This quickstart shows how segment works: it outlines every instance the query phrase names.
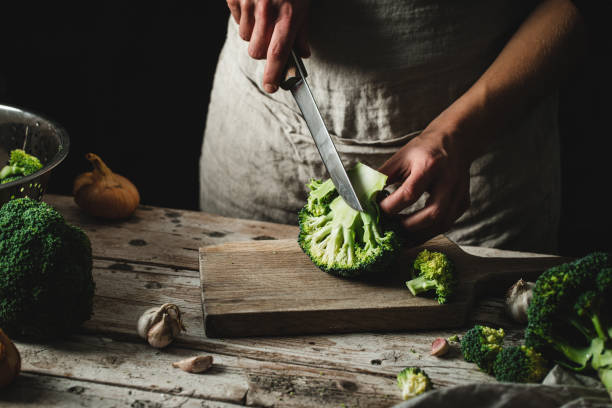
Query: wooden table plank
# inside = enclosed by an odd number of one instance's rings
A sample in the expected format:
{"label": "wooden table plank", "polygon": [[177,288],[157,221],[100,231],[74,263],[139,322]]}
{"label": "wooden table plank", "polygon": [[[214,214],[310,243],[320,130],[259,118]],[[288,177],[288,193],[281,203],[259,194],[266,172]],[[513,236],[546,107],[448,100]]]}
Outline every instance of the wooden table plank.
{"label": "wooden table plank", "polygon": [[[85,334],[51,344],[16,343],[23,353],[26,386],[47,390],[43,394],[68,404],[78,400],[63,397],[60,388],[67,380],[91,385],[93,401],[110,401],[129,402],[122,390],[143,393],[143,398],[156,402],[155,396],[164,395],[210,404],[277,406],[389,406],[398,401],[399,393],[395,385],[395,374],[405,366],[416,365],[425,368],[437,387],[495,380],[464,361],[456,350],[443,360],[429,356],[430,343],[436,337],[446,337],[466,330],[415,331],[396,333],[375,333],[266,338],[208,339],[203,333],[197,249],[202,245],[233,241],[293,238],[297,236],[297,227],[226,218],[197,212],[141,207],[133,220],[120,223],[103,222],[84,215],[68,197],[50,195],[45,198],[63,213],[68,221],[82,227],[91,239],[94,252],[94,277],[97,283],[93,318],[84,325]],[[143,310],[167,302],[175,302],[184,311],[188,331],[167,349],[158,352],[136,336],[135,324]],[[488,298],[477,303],[470,324],[478,322],[507,328],[509,344],[516,344],[522,337],[522,327],[512,323],[504,316],[502,299]],[[218,367],[202,375],[187,374],[170,366],[171,362],[180,358],[201,353],[214,355]],[[521,253],[474,248],[472,253],[479,255],[485,252],[494,256],[520,256]],[[59,386],[45,384],[48,378],[57,379]]]}
{"label": "wooden table plank", "polygon": [[119,386],[88,381],[81,381],[76,379],[28,373],[22,373],[11,387],[2,391],[0,395],[0,405],[5,408],[22,408],[36,406],[48,407],[53,406],[60,406],[64,408],[82,407],[89,408],[115,408],[119,407],[146,408],[179,407],[184,408],[236,408],[242,405],[206,400],[185,395],[176,395],[177,390],[172,393],[142,390],[124,386]]}

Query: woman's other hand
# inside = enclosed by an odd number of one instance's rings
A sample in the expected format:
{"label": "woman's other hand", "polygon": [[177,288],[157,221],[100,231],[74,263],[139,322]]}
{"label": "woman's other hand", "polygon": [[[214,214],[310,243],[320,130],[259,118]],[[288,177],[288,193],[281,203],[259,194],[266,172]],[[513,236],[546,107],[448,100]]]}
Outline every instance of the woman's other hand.
{"label": "woman's other hand", "polygon": [[447,231],[452,225],[468,208],[470,204],[469,185],[470,181],[469,174],[470,160],[466,159],[466,154],[456,147],[452,135],[436,129],[427,128],[387,160],[379,170],[388,176],[389,184],[401,183],[396,190],[380,203],[381,210],[389,214],[396,214],[413,204],[427,191],[429,196],[424,207],[410,214],[399,215],[400,222],[415,244],[420,243],[440,233]]}
{"label": "woman's other hand", "polygon": [[290,52],[293,47],[300,56],[305,58],[310,55],[307,37],[306,23],[310,0],[227,0],[228,6],[234,19],[239,26],[239,34],[242,39],[249,42],[248,52],[251,57],[257,59],[267,59],[263,77],[263,87],[266,92],[273,93],[278,89],[282,73]]}

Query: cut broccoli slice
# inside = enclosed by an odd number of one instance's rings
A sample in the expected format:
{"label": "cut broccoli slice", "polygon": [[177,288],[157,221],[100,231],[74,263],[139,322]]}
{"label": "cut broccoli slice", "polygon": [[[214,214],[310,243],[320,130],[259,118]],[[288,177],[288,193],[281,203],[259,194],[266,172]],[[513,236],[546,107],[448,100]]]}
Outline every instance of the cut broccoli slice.
{"label": "cut broccoli slice", "polygon": [[20,149],[16,149],[11,151],[9,163],[0,170],[0,183],[7,183],[36,172],[43,167],[39,159],[34,156],[28,154],[24,151]]}
{"label": "cut broccoli slice", "polygon": [[299,245],[317,267],[329,273],[347,277],[354,277],[382,270],[392,261],[399,245],[396,234],[393,230],[383,231],[380,218],[380,213],[376,198],[377,193],[383,189],[387,178],[385,175],[360,163],[348,173],[365,211],[361,212],[351,209],[339,195],[330,179],[324,182],[313,180],[307,185],[311,190],[306,204],[298,215],[300,228],[298,239]]}
{"label": "cut broccoli slice", "polygon": [[402,392],[402,399],[407,400],[423,393],[433,388],[432,382],[427,374],[421,369],[417,367],[407,367],[397,374],[397,382],[398,386]]}
{"label": "cut broccoli slice", "polygon": [[497,330],[486,326],[475,325],[472,329],[468,330],[461,340],[461,350],[466,361],[476,363],[481,370],[489,374],[492,372],[493,364],[497,355],[502,349],[502,345],[505,333],[501,328]]}
{"label": "cut broccoli slice", "polygon": [[535,382],[540,382],[544,377],[548,371],[547,362],[544,358],[541,353],[537,352],[532,348],[524,346],[516,346],[505,348],[498,353],[493,365],[493,372],[496,379],[503,382],[516,382],[520,383]]}
{"label": "cut broccoli slice", "polygon": [[425,249],[418,254],[413,266],[418,276],[411,280],[406,282],[406,285],[412,294],[415,296],[435,290],[436,298],[440,304],[446,303],[454,290],[455,282],[453,264],[446,255],[440,252],[432,252]]}

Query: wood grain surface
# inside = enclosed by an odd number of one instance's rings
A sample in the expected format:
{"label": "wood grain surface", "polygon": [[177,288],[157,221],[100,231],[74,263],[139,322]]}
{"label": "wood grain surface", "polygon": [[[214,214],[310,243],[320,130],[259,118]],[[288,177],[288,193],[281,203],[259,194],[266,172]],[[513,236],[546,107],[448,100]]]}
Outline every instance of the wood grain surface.
{"label": "wood grain surface", "polygon": [[[483,258],[468,254],[444,236],[437,236],[420,247],[404,249],[394,265],[383,275],[364,280],[344,279],[323,272],[317,268],[299,247],[295,239],[254,242],[238,242],[200,248],[200,269],[206,334],[210,337],[223,337],[397,330],[448,328],[463,326],[476,294],[484,290],[507,289],[508,285],[519,278],[533,278],[548,267],[562,262],[563,258],[551,257],[531,259],[507,259]],[[413,258],[424,248],[445,252],[455,264],[458,283],[456,293],[449,303],[441,305],[432,297],[414,297],[404,284],[411,277]]]}

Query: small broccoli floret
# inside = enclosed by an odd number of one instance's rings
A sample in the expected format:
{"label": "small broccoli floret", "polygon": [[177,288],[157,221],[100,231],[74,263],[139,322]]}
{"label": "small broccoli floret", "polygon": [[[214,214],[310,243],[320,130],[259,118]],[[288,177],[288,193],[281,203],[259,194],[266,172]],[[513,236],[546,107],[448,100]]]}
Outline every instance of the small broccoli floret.
{"label": "small broccoli floret", "polygon": [[92,275],[92,257],[90,241],[83,231],[76,227],[67,224],[61,215],[52,206],[27,198],[11,200],[0,208],[0,327],[12,336],[45,337],[55,337],[69,333],[91,316],[94,287]]}
{"label": "small broccoli floret", "polygon": [[397,382],[398,386],[402,392],[402,398],[405,400],[412,398],[425,392],[432,389],[433,387],[432,383],[428,375],[421,369],[417,367],[407,367],[397,374]]}
{"label": "small broccoli floret", "polygon": [[502,349],[502,345],[505,334],[503,329],[496,330],[487,326],[475,325],[472,329],[468,330],[461,340],[461,350],[466,361],[476,363],[481,370],[489,374],[492,372],[492,367],[496,357]]}
{"label": "small broccoli floret", "polygon": [[440,304],[446,303],[453,292],[455,284],[454,272],[454,268],[452,263],[446,255],[440,252],[433,252],[425,249],[417,255],[413,265],[417,277],[411,280],[406,282],[406,286],[414,296],[429,292],[434,291],[437,299]]}
{"label": "small broccoli floret", "polygon": [[537,352],[530,347],[522,346],[507,347],[498,353],[493,365],[493,372],[495,377],[498,381],[523,383],[532,382],[540,382],[544,377],[548,370],[547,363],[542,354]]}
{"label": "small broccoli floret", "polygon": [[568,368],[578,371],[597,372],[607,391],[612,392],[612,255],[597,251],[575,261],[550,268],[539,277],[533,290],[533,296],[528,309],[528,324],[525,336],[525,344],[540,352],[548,359]]}
{"label": "small broccoli floret", "polygon": [[43,167],[38,158],[28,154],[24,151],[20,149],[16,149],[11,151],[9,163],[0,170],[0,184],[7,183],[31,174],[39,170]]}
{"label": "small broccoli floret", "polygon": [[357,211],[348,206],[338,194],[331,180],[323,182],[312,180],[308,185],[310,192],[307,203],[298,215],[300,230],[298,240],[299,245],[317,267],[329,273],[347,277],[354,277],[380,271],[392,261],[399,245],[395,232],[391,230],[383,231],[376,194],[384,188],[387,176],[360,163],[348,173],[363,206],[364,212]]}

